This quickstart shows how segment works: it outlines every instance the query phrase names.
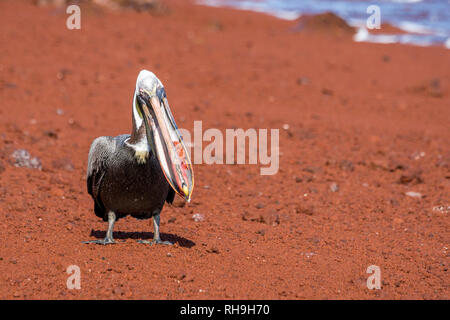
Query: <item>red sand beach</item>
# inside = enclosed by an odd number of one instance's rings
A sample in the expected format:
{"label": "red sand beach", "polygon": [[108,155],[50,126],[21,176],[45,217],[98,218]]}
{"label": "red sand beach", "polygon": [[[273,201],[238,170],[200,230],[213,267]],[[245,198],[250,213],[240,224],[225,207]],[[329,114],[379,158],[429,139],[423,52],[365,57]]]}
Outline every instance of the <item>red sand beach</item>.
{"label": "red sand beach", "polygon": [[[443,48],[357,43],[337,32],[295,32],[296,22],[280,20],[263,14],[191,5],[183,1],[165,1],[168,8],[157,12],[109,9],[81,3],[81,30],[67,30],[65,7],[37,6],[30,1],[0,1],[0,299],[449,299],[450,129],[450,51]],[[174,246],[144,246],[135,240],[152,238],[151,220],[122,219],[116,224],[114,237],[122,242],[111,246],[85,245],[81,241],[103,237],[107,226],[93,213],[93,202],[86,190],[87,155],[93,138],[131,132],[131,101],[137,75],[142,68],[152,70],[164,83],[177,125],[192,131],[194,121],[202,121],[203,129],[252,128],[280,129],[280,165],[276,175],[260,176],[260,165],[194,165],[196,185],[191,203],[184,205],[182,200],[164,207],[161,217],[162,239],[177,242]],[[12,153],[21,148],[42,161],[42,170],[15,166]],[[76,264],[81,270],[81,290],[68,290],[66,268]],[[370,291],[366,285],[369,265],[380,266],[382,289]],[[193,214],[202,214],[204,221],[194,221]],[[406,192],[417,192],[416,197],[407,196]]]}

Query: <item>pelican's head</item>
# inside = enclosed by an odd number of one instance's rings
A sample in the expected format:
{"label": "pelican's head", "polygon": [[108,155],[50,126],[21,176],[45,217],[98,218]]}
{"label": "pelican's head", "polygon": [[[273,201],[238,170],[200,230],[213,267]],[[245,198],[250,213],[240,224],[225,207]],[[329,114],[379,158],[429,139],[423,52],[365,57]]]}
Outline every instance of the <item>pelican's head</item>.
{"label": "pelican's head", "polygon": [[147,141],[152,151],[157,155],[160,165],[169,184],[179,195],[189,202],[192,194],[194,183],[194,179],[192,165],[184,143],[170,110],[165,90],[160,80],[151,72],[146,70],[142,70],[137,78],[136,87],[133,103],[133,110],[137,128],[144,124],[146,131]]}

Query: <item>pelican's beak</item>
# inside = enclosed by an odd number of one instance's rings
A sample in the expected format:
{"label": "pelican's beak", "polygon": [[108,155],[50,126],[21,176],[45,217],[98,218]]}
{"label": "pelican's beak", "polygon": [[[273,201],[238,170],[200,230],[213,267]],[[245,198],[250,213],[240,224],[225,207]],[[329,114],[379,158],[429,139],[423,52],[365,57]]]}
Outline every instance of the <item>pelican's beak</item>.
{"label": "pelican's beak", "polygon": [[191,197],[194,185],[194,177],[191,161],[185,145],[170,110],[168,102],[164,88],[158,88],[152,93],[142,89],[137,96],[138,102],[142,109],[144,123],[146,127],[147,137],[151,149],[156,152],[158,160],[166,178],[171,187],[182,197],[187,201],[190,202]]}

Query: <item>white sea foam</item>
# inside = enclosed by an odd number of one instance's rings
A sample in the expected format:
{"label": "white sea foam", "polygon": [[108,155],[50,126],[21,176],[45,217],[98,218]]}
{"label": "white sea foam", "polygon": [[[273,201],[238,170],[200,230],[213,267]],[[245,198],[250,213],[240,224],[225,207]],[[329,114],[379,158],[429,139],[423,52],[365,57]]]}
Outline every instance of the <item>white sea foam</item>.
{"label": "white sea foam", "polygon": [[[365,42],[385,44],[399,43],[402,44],[409,44],[419,46],[429,46],[434,43],[432,37],[426,37],[421,35],[407,34],[370,34],[366,28],[360,27],[357,32],[352,39],[356,42]],[[450,48],[450,37],[445,44],[446,48]]]}
{"label": "white sea foam", "polygon": [[422,0],[391,0],[392,2],[399,3],[418,3],[424,1]]}
{"label": "white sea foam", "polygon": [[[233,7],[237,9],[251,11],[268,14],[269,15],[274,16],[280,19],[287,20],[296,20],[301,16],[299,12],[284,10],[275,10],[267,6],[263,3],[255,2],[236,2],[238,3],[233,3]],[[218,0],[197,0],[196,3],[202,5],[217,7],[222,7],[226,6],[226,2]]]}
{"label": "white sea foam", "polygon": [[425,34],[432,34],[433,32],[434,31],[420,24],[408,21],[405,21],[398,24],[398,28],[402,29],[404,31],[412,33]]}
{"label": "white sea foam", "polygon": [[357,33],[353,36],[353,40],[357,42],[362,42],[367,41],[369,37],[369,33],[368,30],[363,27],[359,27]]}
{"label": "white sea foam", "polygon": [[445,43],[445,47],[448,49],[450,49],[450,38],[448,38]]}
{"label": "white sea foam", "polygon": [[387,44],[391,43],[395,43],[399,42],[399,35],[391,35],[383,34],[373,35],[369,33],[367,29],[363,28],[359,28],[356,34],[354,35],[353,40],[357,42],[363,42],[382,43]]}

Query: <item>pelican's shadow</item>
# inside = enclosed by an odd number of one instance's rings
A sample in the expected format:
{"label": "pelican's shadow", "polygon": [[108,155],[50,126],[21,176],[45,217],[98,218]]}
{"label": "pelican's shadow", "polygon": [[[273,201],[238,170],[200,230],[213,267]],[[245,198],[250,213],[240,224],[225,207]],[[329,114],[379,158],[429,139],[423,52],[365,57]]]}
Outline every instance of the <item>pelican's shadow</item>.
{"label": "pelican's shadow", "polygon": [[[153,239],[154,234],[151,232],[131,232],[113,231],[113,239],[122,239],[149,240]],[[181,247],[190,248],[195,246],[195,242],[180,236],[174,234],[160,233],[162,241],[169,241],[173,243],[177,243]],[[98,239],[102,239],[106,237],[106,231],[95,230],[91,230],[90,236],[92,236]]]}

